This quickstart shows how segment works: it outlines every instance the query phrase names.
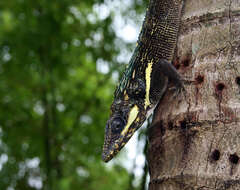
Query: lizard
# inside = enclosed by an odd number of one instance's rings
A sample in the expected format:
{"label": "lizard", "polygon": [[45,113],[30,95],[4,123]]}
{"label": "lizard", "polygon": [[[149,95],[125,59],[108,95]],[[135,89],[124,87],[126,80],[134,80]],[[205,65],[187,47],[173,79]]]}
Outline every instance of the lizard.
{"label": "lizard", "polygon": [[138,38],[137,45],[130,60],[129,64],[124,73],[121,80],[114,93],[114,99],[112,104],[110,117],[105,128],[105,135],[102,156],[102,160],[106,162],[110,161],[124,146],[129,140],[138,128],[142,126],[144,122],[150,115],[161,99],[168,88],[168,84],[171,82],[175,87],[178,93],[184,89],[181,78],[174,66],[171,64],[175,51],[180,24],[180,20],[184,3],[184,0],[150,0],[141,31]]}

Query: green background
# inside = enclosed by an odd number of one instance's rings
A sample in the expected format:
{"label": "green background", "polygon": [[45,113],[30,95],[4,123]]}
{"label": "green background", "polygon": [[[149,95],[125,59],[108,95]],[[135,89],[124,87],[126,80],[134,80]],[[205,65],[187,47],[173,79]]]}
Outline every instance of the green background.
{"label": "green background", "polygon": [[[146,2],[142,0],[115,0],[111,1],[91,0],[0,0],[0,7],[0,190],[9,190],[41,189],[50,190],[103,190],[144,189],[146,177],[146,171],[138,178],[133,170],[127,170],[124,164],[128,159],[124,151],[115,159],[110,164],[106,164],[101,161],[101,152],[104,136],[104,128],[110,112],[110,106],[113,99],[113,93],[118,80],[127,63],[129,56],[133,50],[136,42],[126,40],[118,35],[118,22],[122,20],[124,24],[131,23],[140,28],[146,6]],[[144,133],[140,133],[139,140],[145,141]]]}

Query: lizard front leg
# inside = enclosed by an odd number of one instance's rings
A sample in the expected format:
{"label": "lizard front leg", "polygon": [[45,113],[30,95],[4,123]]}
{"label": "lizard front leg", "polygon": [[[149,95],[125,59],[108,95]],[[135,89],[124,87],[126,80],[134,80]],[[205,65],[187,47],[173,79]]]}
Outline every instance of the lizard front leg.
{"label": "lizard front leg", "polygon": [[181,78],[177,71],[171,63],[164,59],[161,59],[160,61],[154,64],[153,65],[153,70],[151,74],[151,84],[150,95],[151,103],[153,104],[159,102],[165,92],[169,82],[173,84],[175,89],[177,90],[177,94],[181,92],[181,91],[185,91],[184,88]]}

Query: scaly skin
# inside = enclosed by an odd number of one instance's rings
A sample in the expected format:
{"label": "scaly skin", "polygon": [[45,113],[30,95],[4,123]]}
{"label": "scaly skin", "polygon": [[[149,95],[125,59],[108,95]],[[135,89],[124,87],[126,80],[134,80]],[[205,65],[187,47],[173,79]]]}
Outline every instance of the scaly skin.
{"label": "scaly skin", "polygon": [[173,83],[178,90],[183,88],[180,77],[174,67],[168,62],[171,62],[174,55],[180,23],[180,18],[184,0],[151,0],[146,15],[141,32],[138,39],[137,46],[130,61],[129,65],[124,74],[115,92],[114,100],[111,109],[111,115],[107,123],[105,131],[105,138],[102,156],[103,161],[107,162],[113,158],[129,140],[137,129],[141,126],[148,117],[150,112],[153,110],[161,99],[167,88],[169,81]]}

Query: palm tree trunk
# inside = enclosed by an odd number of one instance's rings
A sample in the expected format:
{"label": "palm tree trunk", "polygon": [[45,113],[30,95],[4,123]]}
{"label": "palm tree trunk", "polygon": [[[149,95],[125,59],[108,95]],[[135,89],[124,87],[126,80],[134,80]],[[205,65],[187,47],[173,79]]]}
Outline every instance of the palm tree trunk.
{"label": "palm tree trunk", "polygon": [[174,63],[179,72],[185,81],[185,87],[187,91],[186,99],[183,95],[178,95],[177,98],[173,98],[173,91],[168,90],[155,112],[151,128],[149,130],[149,140],[148,159],[150,174],[150,179],[149,190],[168,190],[197,189],[205,190],[226,189],[230,190],[235,189],[240,189],[240,122],[239,118],[240,114],[240,0],[186,0]]}

